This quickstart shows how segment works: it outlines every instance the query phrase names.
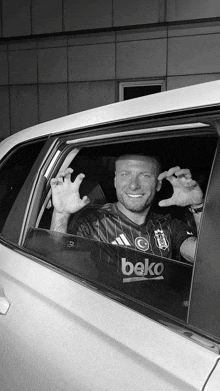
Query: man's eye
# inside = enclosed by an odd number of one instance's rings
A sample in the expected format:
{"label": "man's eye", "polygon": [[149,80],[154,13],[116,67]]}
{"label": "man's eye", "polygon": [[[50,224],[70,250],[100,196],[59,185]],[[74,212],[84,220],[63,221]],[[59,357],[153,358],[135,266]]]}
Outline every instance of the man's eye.
{"label": "man's eye", "polygon": [[121,176],[125,177],[130,175],[128,174],[130,173],[121,173]]}
{"label": "man's eye", "polygon": [[151,177],[150,174],[144,173],[146,174],[141,174],[141,178],[146,178],[144,179],[149,178]]}

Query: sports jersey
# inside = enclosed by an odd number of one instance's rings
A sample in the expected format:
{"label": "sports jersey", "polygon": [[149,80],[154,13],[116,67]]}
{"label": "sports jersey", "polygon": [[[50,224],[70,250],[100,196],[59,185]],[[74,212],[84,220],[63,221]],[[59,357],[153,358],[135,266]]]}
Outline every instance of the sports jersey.
{"label": "sports jersey", "polygon": [[172,219],[170,215],[162,215],[156,214],[150,211],[147,216],[144,224],[138,225],[132,221],[119,210],[116,203],[109,203],[99,207],[87,208],[78,216],[74,215],[70,221],[68,228],[68,233],[83,237],[116,245],[124,246],[155,255],[170,258],[179,253],[181,244],[189,237],[193,235],[188,226],[179,220]]}

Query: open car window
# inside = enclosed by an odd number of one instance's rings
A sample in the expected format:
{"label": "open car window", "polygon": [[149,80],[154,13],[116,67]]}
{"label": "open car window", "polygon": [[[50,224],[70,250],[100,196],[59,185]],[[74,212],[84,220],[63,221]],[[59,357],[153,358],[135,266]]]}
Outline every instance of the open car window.
{"label": "open car window", "polygon": [[[205,195],[207,187],[214,157],[218,138],[215,133],[208,132],[204,134],[202,126],[202,134],[180,135],[174,134],[170,137],[161,137],[150,139],[151,138],[124,142],[119,141],[111,143],[103,141],[96,146],[89,146],[89,142],[76,147],[75,143],[72,144],[72,149],[69,149],[71,144],[68,140],[68,151],[48,176],[48,183],[46,196],[43,200],[41,209],[36,223],[36,227],[43,228],[49,228],[51,220],[52,210],[51,198],[50,181],[51,177],[55,177],[59,171],[71,167],[73,170],[71,177],[72,182],[79,173],[84,173],[85,177],[80,187],[80,196],[88,195],[90,201],[90,205],[99,205],[107,203],[113,203],[117,201],[116,193],[114,185],[115,167],[115,161],[117,157],[122,154],[137,153],[144,153],[157,156],[161,162],[161,170],[164,171],[172,167],[179,166],[182,168],[189,168],[193,177],[199,184]],[[163,199],[169,198],[172,194],[172,186],[164,179],[160,192],[156,194],[153,206],[154,211],[164,214],[171,213],[172,217],[176,217],[190,224],[192,229],[195,229],[192,217],[187,208],[179,208],[175,207],[163,208],[158,207],[158,202]]]}
{"label": "open car window", "polygon": [[[125,303],[128,299],[134,301],[140,305],[150,308],[186,322],[188,317],[190,296],[193,282],[193,273],[196,261],[192,266],[175,249],[169,257],[163,249],[167,247],[166,237],[161,230],[155,231],[153,239],[156,251],[136,246],[137,240],[131,246],[116,232],[115,237],[108,243],[96,238],[77,236],[72,229],[65,234],[50,231],[50,227],[53,210],[51,202],[50,181],[61,170],[71,167],[73,171],[71,178],[73,182],[79,173],[84,173],[85,177],[80,187],[80,197],[87,195],[90,199],[90,204],[83,209],[75,216],[70,217],[73,223],[76,217],[81,219],[93,208],[99,208],[103,205],[114,205],[117,201],[116,191],[114,186],[115,166],[115,159],[122,154],[136,154],[143,153],[159,157],[161,164],[161,172],[176,166],[190,169],[192,176],[200,185],[205,196],[207,190],[218,140],[215,130],[205,126],[190,127],[190,131],[172,132],[167,135],[162,134],[149,136],[144,135],[108,140],[108,137],[95,141],[91,138],[91,142],[79,138],[73,141],[62,138],[60,142],[61,151],[55,163],[47,170],[46,177],[48,181],[40,206],[40,211],[35,225],[28,228],[24,247],[40,258],[79,279],[90,283],[95,287],[111,292]],[[172,197],[172,185],[164,179],[161,189],[156,195],[151,208],[152,212],[164,216],[169,216],[180,221],[188,227],[189,232],[193,235],[197,235],[195,223],[192,213],[185,207],[170,206],[162,208],[158,206],[158,201]]]}

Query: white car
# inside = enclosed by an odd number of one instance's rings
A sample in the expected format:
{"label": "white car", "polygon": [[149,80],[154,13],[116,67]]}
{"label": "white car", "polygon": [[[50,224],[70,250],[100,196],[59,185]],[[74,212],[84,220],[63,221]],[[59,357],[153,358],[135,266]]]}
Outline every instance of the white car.
{"label": "white car", "polygon": [[[125,391],[189,391],[193,390],[220,391],[220,163],[219,137],[220,131],[220,80],[121,102],[68,116],[31,127],[9,137],[0,144],[0,340],[0,391],[71,391],[76,390]],[[116,236],[116,243],[110,244],[51,231],[50,224],[52,211],[50,181],[60,171],[70,167],[74,169],[74,175],[82,172],[86,175],[81,187],[81,193],[89,196],[92,206],[116,201],[114,186],[114,159],[122,153],[136,153],[140,152],[159,155],[164,169],[176,166],[189,168],[205,193],[205,203],[199,232],[196,259],[193,265],[177,255],[171,259],[153,255],[139,249],[130,249],[125,240]],[[191,224],[188,208],[161,208],[163,213],[168,213]],[[155,209],[159,209],[157,200],[167,198],[172,191],[169,184],[165,182],[155,201]],[[145,269],[145,278],[139,278],[137,263]]]}

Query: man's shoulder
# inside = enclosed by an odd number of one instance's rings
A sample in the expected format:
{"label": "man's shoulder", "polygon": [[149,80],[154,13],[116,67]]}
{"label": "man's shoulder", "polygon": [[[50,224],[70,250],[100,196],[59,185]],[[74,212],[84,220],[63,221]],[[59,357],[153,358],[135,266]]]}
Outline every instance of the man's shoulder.
{"label": "man's shoulder", "polygon": [[115,204],[111,203],[107,203],[101,206],[99,205],[88,206],[83,209],[84,210],[79,211],[77,218],[80,219],[92,220],[95,218],[101,218],[101,216],[108,215],[116,215]]}
{"label": "man's shoulder", "polygon": [[[120,214],[120,220],[126,221],[127,220],[126,216],[121,213],[118,209],[116,203],[106,203],[106,204],[99,206],[101,205],[94,206],[96,205],[86,207],[80,214],[80,218],[84,218],[89,220],[93,220],[95,218],[101,219],[102,217],[117,218],[118,218]],[[150,211],[149,215],[148,216],[148,220],[155,221],[156,221],[162,224],[163,223],[167,224],[173,220],[170,214],[164,214],[153,211]]]}
{"label": "man's shoulder", "polygon": [[117,214],[117,210],[116,205],[115,203],[107,203],[98,208],[98,211],[101,213],[105,213],[114,215]]}
{"label": "man's shoulder", "polygon": [[159,213],[156,211],[152,211],[154,210],[150,211],[149,215],[148,216],[149,219],[158,221],[159,222],[168,222],[172,221],[172,218],[170,214],[168,213],[165,214]]}

